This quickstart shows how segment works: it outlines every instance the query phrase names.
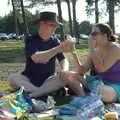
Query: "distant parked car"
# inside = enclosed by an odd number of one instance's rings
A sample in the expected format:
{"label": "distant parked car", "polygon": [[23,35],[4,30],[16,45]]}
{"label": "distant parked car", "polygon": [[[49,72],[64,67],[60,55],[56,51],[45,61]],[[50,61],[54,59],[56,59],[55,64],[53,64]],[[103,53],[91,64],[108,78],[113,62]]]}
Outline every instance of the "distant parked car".
{"label": "distant parked car", "polygon": [[118,34],[119,35],[116,34],[114,35],[117,40],[120,40],[120,35]]}
{"label": "distant parked car", "polygon": [[80,39],[87,40],[88,40],[89,36],[85,34],[80,34]]}
{"label": "distant parked car", "polygon": [[15,33],[11,33],[8,35],[9,39],[17,39],[17,35]]}
{"label": "distant parked car", "polygon": [[20,40],[24,40],[24,34],[22,35],[17,35],[17,39]]}
{"label": "distant parked car", "polygon": [[0,33],[0,40],[8,40],[9,38],[7,34],[5,33]]}

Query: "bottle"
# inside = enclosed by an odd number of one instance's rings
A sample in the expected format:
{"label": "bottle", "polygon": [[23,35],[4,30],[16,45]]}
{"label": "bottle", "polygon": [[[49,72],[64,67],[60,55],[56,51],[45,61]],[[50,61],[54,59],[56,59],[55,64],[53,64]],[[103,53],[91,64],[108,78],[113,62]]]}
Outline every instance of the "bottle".
{"label": "bottle", "polygon": [[47,101],[48,110],[49,109],[54,108],[55,107],[55,103],[56,103],[53,97],[52,96],[48,96]]}
{"label": "bottle", "polygon": [[101,117],[102,115],[103,110],[104,112],[104,105],[100,98],[98,94],[93,92],[91,95],[91,96],[84,98],[89,100],[84,100],[88,102],[85,103],[78,109],[77,114],[77,118],[83,120],[89,120],[89,119],[94,117],[97,116]]}
{"label": "bottle", "polygon": [[38,113],[48,110],[48,106],[47,105],[44,101],[40,100],[38,100],[32,99],[32,104],[33,102],[32,106],[32,110],[36,113]]}

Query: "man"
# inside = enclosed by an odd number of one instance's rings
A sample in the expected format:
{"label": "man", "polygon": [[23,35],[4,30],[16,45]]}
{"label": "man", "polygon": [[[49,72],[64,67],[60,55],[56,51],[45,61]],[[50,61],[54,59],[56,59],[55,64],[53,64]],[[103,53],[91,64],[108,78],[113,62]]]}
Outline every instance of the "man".
{"label": "man", "polygon": [[[68,75],[67,77],[64,73],[64,71],[68,71],[69,67],[68,61],[67,60],[62,52],[71,52],[75,49],[74,46],[73,42],[67,41],[64,42],[60,44],[57,38],[56,38],[51,35],[55,32],[57,24],[57,18],[56,13],[52,12],[41,12],[40,14],[40,18],[34,21],[35,24],[38,25],[38,33],[34,35],[27,37],[25,41],[26,62],[26,66],[24,72],[23,70],[22,74],[13,74],[8,77],[8,81],[10,85],[14,88],[19,88],[20,86],[24,86],[26,90],[26,91],[30,92],[31,97],[38,97],[58,89],[64,86],[68,83],[67,79]],[[60,64],[60,71],[55,76],[55,62],[57,58]]]}

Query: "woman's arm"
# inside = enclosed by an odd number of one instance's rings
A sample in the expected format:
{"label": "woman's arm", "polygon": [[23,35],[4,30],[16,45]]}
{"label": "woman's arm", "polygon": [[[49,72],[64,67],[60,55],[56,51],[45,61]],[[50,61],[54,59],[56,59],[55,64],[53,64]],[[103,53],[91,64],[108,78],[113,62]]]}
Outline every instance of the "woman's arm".
{"label": "woman's arm", "polygon": [[60,71],[68,71],[69,69],[69,63],[67,59],[66,58],[60,61]]}
{"label": "woman's arm", "polygon": [[73,61],[75,65],[75,71],[80,72],[78,73],[82,75],[90,69],[92,63],[91,60],[91,54],[88,55],[84,61],[84,63],[82,64],[79,59],[76,52],[72,52]]}
{"label": "woman's arm", "polygon": [[76,51],[75,51],[71,53],[73,58],[73,61],[75,65],[75,71],[81,74],[82,76],[84,74],[84,70],[83,66],[78,57]]}

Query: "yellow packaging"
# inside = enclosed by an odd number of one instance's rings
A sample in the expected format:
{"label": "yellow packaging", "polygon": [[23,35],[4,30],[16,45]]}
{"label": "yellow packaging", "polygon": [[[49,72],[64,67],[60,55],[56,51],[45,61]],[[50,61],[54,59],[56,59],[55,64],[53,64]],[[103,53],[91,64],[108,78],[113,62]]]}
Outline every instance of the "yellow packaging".
{"label": "yellow packaging", "polygon": [[118,120],[118,113],[116,112],[109,112],[104,115],[105,119],[106,120],[115,119],[113,120]]}

